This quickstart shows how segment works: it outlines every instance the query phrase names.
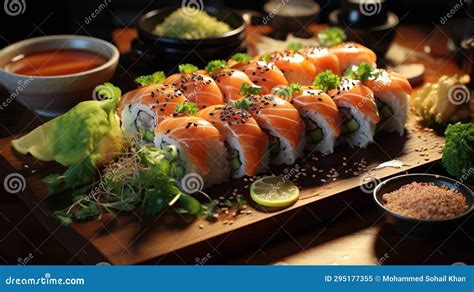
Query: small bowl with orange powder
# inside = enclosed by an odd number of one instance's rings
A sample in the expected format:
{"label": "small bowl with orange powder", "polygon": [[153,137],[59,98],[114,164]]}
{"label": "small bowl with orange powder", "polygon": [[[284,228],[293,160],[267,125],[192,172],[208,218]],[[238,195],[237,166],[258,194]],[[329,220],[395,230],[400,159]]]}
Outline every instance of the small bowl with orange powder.
{"label": "small bowl with orange powder", "polygon": [[385,213],[386,220],[395,225],[401,231],[412,237],[442,237],[454,232],[460,224],[463,224],[473,210],[473,204],[474,200],[472,191],[462,183],[447,177],[431,174],[408,174],[398,176],[385,180],[376,187],[374,191],[374,198],[377,204]]}

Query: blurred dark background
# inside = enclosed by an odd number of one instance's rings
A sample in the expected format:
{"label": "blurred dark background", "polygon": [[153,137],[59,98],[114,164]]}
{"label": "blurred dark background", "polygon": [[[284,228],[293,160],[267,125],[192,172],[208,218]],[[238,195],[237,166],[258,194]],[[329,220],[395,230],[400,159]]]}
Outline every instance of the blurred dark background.
{"label": "blurred dark background", "polygon": [[[24,14],[12,17],[6,14],[4,10],[0,8],[0,48],[17,41],[30,37],[53,34],[80,34],[96,36],[104,39],[111,40],[111,32],[115,28],[133,25],[140,15],[147,11],[170,4],[179,5],[181,0],[170,1],[166,0],[89,0],[85,1],[73,0],[51,0],[45,1],[17,0],[26,2],[26,8]],[[417,24],[431,26],[435,23],[439,26],[441,18],[457,3],[463,2],[462,13],[455,13],[446,23],[454,23],[461,18],[473,20],[474,14],[472,0],[387,0],[389,8],[402,18],[400,23],[407,24]],[[203,4],[219,4],[229,6],[241,10],[248,9],[263,12],[263,7],[265,0],[240,1],[220,0],[205,0]],[[328,14],[346,0],[316,0],[322,8],[318,22],[326,22]],[[103,3],[106,8],[96,16],[93,21],[88,22],[86,18]],[[461,27],[467,24],[460,24]]]}

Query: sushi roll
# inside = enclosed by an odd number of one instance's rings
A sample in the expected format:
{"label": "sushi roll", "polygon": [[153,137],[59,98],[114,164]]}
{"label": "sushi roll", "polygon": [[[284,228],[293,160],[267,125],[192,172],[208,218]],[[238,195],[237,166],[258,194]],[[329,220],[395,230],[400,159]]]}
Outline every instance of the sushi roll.
{"label": "sushi roll", "polygon": [[273,63],[268,63],[264,61],[253,61],[241,56],[246,56],[250,58],[247,54],[240,54],[241,58],[235,58],[235,54],[228,62],[228,65],[232,68],[240,70],[246,74],[254,85],[261,86],[263,94],[270,94],[273,88],[278,85],[287,85],[288,82],[284,75],[277,66]]}
{"label": "sushi roll", "polygon": [[189,101],[193,102],[201,109],[211,105],[223,104],[224,100],[221,92],[215,81],[203,71],[192,65],[188,64],[183,64],[179,66],[180,72],[167,77],[162,83],[172,85],[179,89],[187,98]]}
{"label": "sushi roll", "polygon": [[292,84],[290,88],[275,91],[275,94],[284,93],[282,94],[288,96],[285,92],[290,91],[291,97],[291,103],[297,108],[305,123],[306,127],[306,145],[305,149],[311,151],[317,151],[323,154],[328,154],[332,153],[337,140],[340,134],[341,117],[336,104],[328,95],[321,90],[310,87],[301,87]]}
{"label": "sushi roll", "polygon": [[268,154],[268,138],[248,112],[242,109],[232,107],[229,105],[215,105],[202,110],[195,115],[207,120],[212,124],[224,135],[228,153],[228,158],[232,173],[231,174],[233,178],[239,178],[245,176],[253,176],[267,169],[269,157]]}
{"label": "sushi roll", "polygon": [[230,69],[225,61],[221,60],[215,60],[210,62],[206,67],[206,70],[211,76],[215,81],[221,92],[223,96],[225,103],[229,103],[234,100],[237,100],[243,98],[243,94],[241,93],[241,89],[243,84],[252,84],[252,82],[246,74],[240,70],[236,69]]}
{"label": "sushi roll", "polygon": [[158,84],[153,84],[136,89],[126,93],[121,98],[117,111],[121,119],[121,126],[123,131],[146,142],[153,142],[154,135],[153,131],[158,123],[175,112],[176,106],[187,101],[184,95],[172,85]]}
{"label": "sushi roll", "polygon": [[398,132],[401,137],[404,133],[404,127],[407,121],[410,101],[410,95],[412,91],[412,87],[406,78],[400,74],[392,71],[382,70],[376,70],[375,76],[363,83],[373,91],[381,120],[378,126],[381,129],[388,132]]}
{"label": "sushi roll", "polygon": [[250,105],[245,109],[254,117],[261,129],[267,133],[269,140],[270,164],[278,165],[285,164],[289,165],[294,164],[297,159],[301,157],[305,144],[305,128],[304,123],[297,109],[288,102],[274,95],[271,94],[262,96],[256,95],[247,95],[246,100],[250,101]]}
{"label": "sushi roll", "polygon": [[229,177],[230,169],[227,157],[227,153],[224,143],[224,136],[209,122],[201,118],[193,116],[185,117],[173,117],[165,119],[156,127],[155,132],[154,144],[168,153],[171,161],[171,176],[179,181],[181,185],[187,183],[181,180],[188,174],[198,175],[203,181],[204,188],[223,182]]}
{"label": "sushi roll", "polygon": [[269,62],[274,63],[281,71],[284,75],[288,83],[298,83],[302,85],[311,85],[316,75],[316,70],[315,66],[302,55],[292,50],[286,50],[284,51],[279,51],[275,52],[265,55],[261,56],[260,59]]}
{"label": "sushi roll", "polygon": [[316,71],[316,75],[324,71],[329,70],[338,75],[341,75],[339,60],[337,56],[326,48],[319,46],[315,46],[313,47],[305,47],[299,50],[299,53],[303,55],[310,62],[315,66]]}
{"label": "sushi roll", "polygon": [[329,49],[330,52],[337,56],[340,66],[340,72],[344,72],[348,68],[354,65],[358,65],[363,62],[369,63],[372,67],[376,67],[376,62],[377,58],[374,52],[368,48],[360,44],[353,42],[346,42],[341,44],[334,46]]}
{"label": "sushi roll", "polygon": [[356,147],[365,148],[369,143],[373,142],[373,137],[375,133],[376,127],[380,119],[372,90],[365,86],[358,80],[343,78],[340,83],[335,89],[332,89],[327,93],[331,96],[338,107],[341,115],[341,137],[352,147]]}

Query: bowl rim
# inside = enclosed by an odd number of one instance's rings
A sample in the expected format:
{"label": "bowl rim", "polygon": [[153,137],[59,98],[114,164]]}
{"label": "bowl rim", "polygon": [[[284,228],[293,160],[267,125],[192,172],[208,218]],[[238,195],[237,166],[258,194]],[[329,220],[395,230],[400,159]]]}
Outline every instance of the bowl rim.
{"label": "bowl rim", "polygon": [[[304,15],[296,15],[292,16],[288,15],[282,15],[277,13],[273,15],[276,16],[283,18],[303,18],[310,17],[320,12],[321,11],[321,7],[319,3],[311,1],[303,1],[291,3],[290,1],[286,1],[288,2],[285,4],[305,6],[306,7],[303,7],[308,9],[308,13]],[[279,6],[277,5],[281,5],[282,1],[274,0],[269,0],[264,4],[263,8],[266,14],[274,13],[273,12],[274,8],[274,5]]]}
{"label": "bowl rim", "polygon": [[34,79],[43,80],[74,78],[80,77],[98,72],[112,66],[118,62],[120,56],[120,52],[116,46],[109,42],[98,38],[88,36],[78,35],[47,35],[45,36],[35,37],[16,42],[7,46],[0,51],[0,56],[16,47],[17,49],[37,43],[60,40],[80,39],[85,41],[94,42],[98,43],[106,47],[112,51],[112,56],[103,64],[99,66],[86,71],[79,72],[70,74],[47,76],[28,75],[18,74],[7,70],[3,67],[0,68],[0,70],[7,74],[20,78],[30,77]]}
{"label": "bowl rim", "polygon": [[[474,195],[470,188],[458,181],[454,179],[444,176],[435,174],[421,173],[414,173],[408,174],[398,175],[387,179],[378,184],[375,188],[373,192],[373,198],[379,207],[381,208],[391,215],[399,219],[419,223],[424,222],[428,223],[443,222],[447,222],[455,220],[463,217],[467,215],[474,209],[474,205],[473,200]],[[470,193],[466,194],[458,190],[464,197],[470,196],[471,200],[468,202],[468,206],[466,210],[462,213],[454,217],[443,219],[421,219],[411,218],[392,211],[384,206],[384,204],[379,200],[377,196],[380,191],[382,187],[395,181],[406,177],[416,179],[414,178],[431,177],[437,179],[445,180],[462,187],[466,189]],[[411,181],[415,183],[415,180]]]}
{"label": "bowl rim", "polygon": [[[350,28],[353,29],[366,29],[370,31],[381,31],[394,28],[399,24],[400,20],[398,16],[393,12],[391,11],[387,11],[387,22],[384,24],[367,28]],[[338,20],[338,15],[340,11],[340,9],[336,9],[332,11],[331,11],[328,16],[328,20],[336,25],[341,25]],[[394,23],[391,23],[391,19],[392,21]]]}
{"label": "bowl rim", "polygon": [[246,28],[247,24],[243,16],[234,9],[230,8],[211,5],[207,5],[206,7],[211,7],[220,10],[226,10],[230,13],[233,13],[241,19],[242,23],[239,27],[235,28],[219,37],[215,37],[194,39],[187,39],[166,37],[157,35],[150,31],[144,28],[143,23],[150,18],[156,15],[166,9],[179,9],[180,6],[167,5],[169,6],[160,7],[160,8],[149,11],[140,17],[136,25],[140,33],[144,33],[149,37],[158,41],[169,43],[175,43],[177,42],[184,45],[194,45],[199,44],[205,41],[214,40],[223,40],[229,37],[237,35],[243,32]]}

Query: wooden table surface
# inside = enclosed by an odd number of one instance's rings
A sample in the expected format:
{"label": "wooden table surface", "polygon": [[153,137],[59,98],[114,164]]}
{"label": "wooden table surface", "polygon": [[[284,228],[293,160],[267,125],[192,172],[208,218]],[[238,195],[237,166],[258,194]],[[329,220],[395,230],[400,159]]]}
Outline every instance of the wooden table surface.
{"label": "wooden table surface", "polygon": [[[333,215],[333,220],[318,223],[312,228],[295,233],[283,227],[264,243],[249,250],[242,250],[239,254],[223,255],[217,263],[228,264],[313,264],[338,265],[381,264],[474,264],[474,232],[471,224],[462,225],[448,237],[440,240],[418,240],[400,234],[388,224],[384,223],[380,214],[375,208],[361,210],[352,207],[350,203]],[[49,264],[78,263],[70,260],[71,256],[35,219],[23,203],[13,195],[2,193],[0,197],[0,263],[17,264],[27,262],[33,264]],[[433,81],[443,74],[456,74],[462,73],[454,57],[448,54],[446,49],[447,35],[439,28],[402,26],[398,29],[395,42],[409,49],[410,53],[407,57],[407,62],[423,63],[426,68],[425,80]],[[0,132],[2,136],[12,135],[30,128],[42,122],[39,118],[32,119],[31,114],[18,105],[12,103],[0,116]],[[136,35],[136,31],[128,28],[114,31],[113,37],[122,54],[130,50],[130,43]],[[445,174],[438,162],[418,171]],[[196,262],[206,259],[206,263],[213,260],[211,255],[196,255]],[[261,30],[265,32],[267,28],[252,28],[248,35],[252,35],[251,41],[255,41],[254,30]],[[314,26],[311,30],[318,30],[321,26]],[[219,253],[219,247],[215,247],[215,252]],[[419,55],[424,51],[431,53]],[[175,263],[180,263],[178,258]]]}

